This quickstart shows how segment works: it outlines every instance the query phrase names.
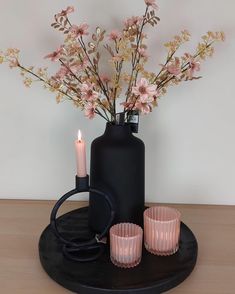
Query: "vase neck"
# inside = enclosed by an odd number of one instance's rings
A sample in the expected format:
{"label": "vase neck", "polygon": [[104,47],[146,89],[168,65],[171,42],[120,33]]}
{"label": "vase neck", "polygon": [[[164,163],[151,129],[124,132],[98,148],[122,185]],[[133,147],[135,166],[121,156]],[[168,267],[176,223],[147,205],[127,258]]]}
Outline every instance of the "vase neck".
{"label": "vase neck", "polygon": [[131,128],[129,124],[120,125],[116,125],[111,123],[107,123],[106,125],[106,129],[105,130],[104,135],[111,137],[119,138],[120,137],[126,137],[132,135]]}

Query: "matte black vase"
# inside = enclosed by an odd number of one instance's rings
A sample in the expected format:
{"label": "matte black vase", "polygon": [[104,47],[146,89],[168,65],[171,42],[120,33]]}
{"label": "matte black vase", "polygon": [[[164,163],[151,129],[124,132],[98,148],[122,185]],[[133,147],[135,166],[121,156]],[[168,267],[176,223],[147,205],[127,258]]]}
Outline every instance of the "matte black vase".
{"label": "matte black vase", "polygon": [[[114,202],[116,213],[114,223],[125,222],[131,222],[143,226],[143,215],[145,200],[145,147],[143,142],[132,134],[131,128],[129,124],[121,125],[114,125],[108,122],[104,134],[93,141],[91,147],[90,183],[90,187],[94,187],[109,194]],[[90,193],[89,218],[89,226],[96,232],[101,232],[105,226],[109,218],[109,209],[102,197],[94,193]]]}

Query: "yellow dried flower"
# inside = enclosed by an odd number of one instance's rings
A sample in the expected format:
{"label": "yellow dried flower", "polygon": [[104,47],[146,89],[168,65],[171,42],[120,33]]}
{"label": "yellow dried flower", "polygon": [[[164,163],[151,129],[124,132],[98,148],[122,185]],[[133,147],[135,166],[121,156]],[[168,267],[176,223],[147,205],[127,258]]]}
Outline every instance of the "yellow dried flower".
{"label": "yellow dried flower", "polygon": [[225,34],[222,30],[221,32],[215,32],[215,39],[218,41],[225,41]]}
{"label": "yellow dried flower", "polygon": [[56,102],[59,103],[61,102],[63,98],[63,94],[62,93],[58,93],[56,97]]}
{"label": "yellow dried flower", "polygon": [[207,48],[207,55],[210,57],[212,57],[214,53],[214,47],[211,46]]}
{"label": "yellow dried flower", "polygon": [[128,73],[124,73],[121,75],[121,79],[125,82],[129,82],[131,77]]}
{"label": "yellow dried flower", "polygon": [[174,52],[184,43],[190,40],[190,34],[187,30],[183,30],[182,32],[181,30],[181,35],[175,35],[173,40],[166,43],[164,45],[169,51],[169,55]]}
{"label": "yellow dried flower", "polygon": [[46,74],[47,68],[38,68],[37,73],[38,76],[44,78],[42,77],[46,77]]}
{"label": "yellow dried flower", "polygon": [[189,31],[188,30],[184,30],[180,33],[182,34],[182,39],[186,42],[190,40],[191,35]]}
{"label": "yellow dried flower", "polygon": [[167,93],[167,89],[164,87],[163,87],[160,92],[160,96],[162,96],[166,94]]}
{"label": "yellow dried flower", "polygon": [[182,40],[181,36],[177,35],[173,37],[175,38],[174,39],[176,43],[180,44],[182,41]]}
{"label": "yellow dried flower", "polygon": [[108,99],[102,99],[101,102],[104,109],[107,108],[105,109],[109,108],[110,105],[109,104],[107,100]]}
{"label": "yellow dried flower", "polygon": [[220,37],[221,41],[223,41],[224,42],[226,37],[224,32],[222,30],[220,33]]}
{"label": "yellow dried flower", "polygon": [[148,80],[150,80],[152,76],[150,72],[146,71],[142,71],[141,74],[142,72],[142,76]]}
{"label": "yellow dried flower", "polygon": [[73,100],[73,102],[74,106],[78,108],[79,107],[81,107],[81,105],[79,101]]}
{"label": "yellow dried flower", "polygon": [[11,56],[16,57],[14,56],[18,56],[19,52],[20,52],[19,49],[15,48],[8,48],[5,54],[6,56],[10,57]]}
{"label": "yellow dried flower", "polygon": [[24,81],[24,85],[27,87],[30,87],[32,83],[33,82],[31,78],[26,77]]}
{"label": "yellow dried flower", "polygon": [[158,106],[158,102],[156,98],[152,103],[153,107],[157,107]]}

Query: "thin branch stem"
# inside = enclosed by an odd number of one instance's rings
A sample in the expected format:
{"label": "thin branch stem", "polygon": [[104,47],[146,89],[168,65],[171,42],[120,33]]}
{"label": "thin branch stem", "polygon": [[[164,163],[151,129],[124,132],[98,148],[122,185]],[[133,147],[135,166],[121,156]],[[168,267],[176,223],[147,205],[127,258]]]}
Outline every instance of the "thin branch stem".
{"label": "thin branch stem", "polygon": [[149,6],[147,6],[146,9],[145,13],[143,17],[143,19],[139,33],[138,32],[137,37],[136,41],[137,41],[136,45],[136,49],[134,55],[132,57],[132,69],[131,76],[128,87],[126,94],[126,101],[127,101],[132,88],[133,82],[134,73],[139,62],[140,56],[140,54],[138,54],[138,51],[140,44],[143,30],[146,23],[145,24],[145,19],[148,12]]}
{"label": "thin branch stem", "polygon": [[[81,47],[91,66],[91,69],[90,67],[88,68],[96,77],[98,83],[105,96],[106,97],[110,107],[110,109],[109,110],[106,106],[105,108],[111,115],[115,117],[112,112],[111,109],[112,108],[111,106],[110,99],[105,88],[101,79],[97,71],[95,66],[91,60],[90,57],[87,52],[85,43],[84,42],[82,36],[78,39],[78,40]],[[70,26],[71,27],[72,25],[70,21],[67,16],[68,23]],[[86,73],[89,78],[89,74],[86,69]]]}
{"label": "thin branch stem", "polygon": [[108,122],[109,122],[109,119],[104,116],[97,108],[95,111],[95,113],[99,115],[103,118]]}
{"label": "thin branch stem", "polygon": [[73,72],[68,65],[66,65],[60,58],[59,60],[63,66],[67,68],[74,78],[80,83],[82,83],[82,82]]}
{"label": "thin branch stem", "polygon": [[153,82],[153,84],[156,83],[157,80],[160,75],[165,69],[166,66],[172,58],[178,49],[178,48],[173,52],[172,53],[170,56],[169,55],[165,63],[160,71],[155,78]]}
{"label": "thin branch stem", "polygon": [[56,91],[59,92],[64,95],[68,97],[70,100],[75,101],[77,101],[74,98],[67,93],[62,90],[59,89],[55,87],[51,84],[50,83],[50,82],[44,79],[32,71],[31,71],[23,66],[19,64],[18,67],[23,70],[35,77],[39,80],[45,84],[49,86]]}
{"label": "thin branch stem", "polygon": [[[157,85],[157,89],[160,89],[164,87],[167,83],[176,78],[176,76],[172,76],[171,78],[168,78],[168,76]],[[214,43],[214,41],[213,41],[208,44],[207,44],[205,48],[196,53],[193,57],[194,58],[198,57],[202,53]],[[188,68],[189,62],[187,62],[183,65],[182,65],[181,69],[181,73],[184,73]]]}
{"label": "thin branch stem", "polygon": [[[80,44],[90,64],[92,68],[92,71],[95,75],[97,79],[97,81],[101,89],[109,102],[110,104],[110,99],[108,95],[101,79],[97,71],[96,72],[96,68],[90,58],[90,57],[87,52],[85,43],[84,42],[82,38],[83,37],[79,38],[78,39]],[[113,113],[112,113],[110,108],[110,110],[106,109],[113,115]]]}

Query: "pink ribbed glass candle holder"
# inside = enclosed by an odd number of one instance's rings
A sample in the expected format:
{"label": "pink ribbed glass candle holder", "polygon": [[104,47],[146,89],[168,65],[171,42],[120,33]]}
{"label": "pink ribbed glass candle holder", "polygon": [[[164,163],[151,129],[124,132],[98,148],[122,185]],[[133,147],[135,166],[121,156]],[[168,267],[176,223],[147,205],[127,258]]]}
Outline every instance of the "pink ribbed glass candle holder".
{"label": "pink ribbed glass candle holder", "polygon": [[168,207],[164,207],[157,206],[146,209],[144,213],[144,238],[145,248],[152,254],[165,256],[173,254],[178,251],[179,245],[180,225],[180,221],[181,215],[179,211],[175,209]]}
{"label": "pink ribbed glass candle holder", "polygon": [[111,227],[110,232],[110,257],[113,264],[119,267],[126,268],[131,268],[136,266],[140,263],[142,255],[143,229],[139,226],[131,223],[121,223],[115,225]]}

